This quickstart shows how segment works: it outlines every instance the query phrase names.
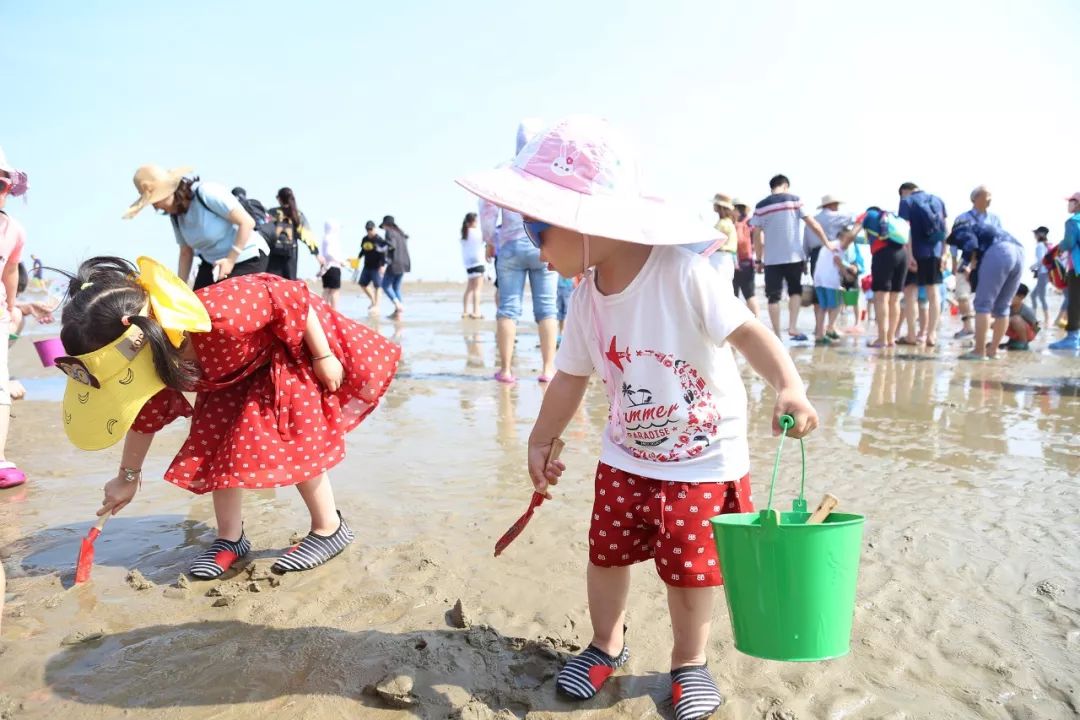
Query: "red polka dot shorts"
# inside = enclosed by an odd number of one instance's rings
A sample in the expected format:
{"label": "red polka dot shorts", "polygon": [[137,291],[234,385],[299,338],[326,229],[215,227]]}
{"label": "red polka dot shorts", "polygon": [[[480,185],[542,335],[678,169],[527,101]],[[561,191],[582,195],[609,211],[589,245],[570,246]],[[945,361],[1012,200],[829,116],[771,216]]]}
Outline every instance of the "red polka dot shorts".
{"label": "red polka dot shorts", "polygon": [[709,519],[719,514],[753,512],[749,474],[734,482],[692,483],[654,480],[620,470],[599,462],[596,475],[594,508],[589,532],[590,562],[601,567],[625,566],[652,559],[661,578],[668,585],[679,587],[713,587],[723,583]]}

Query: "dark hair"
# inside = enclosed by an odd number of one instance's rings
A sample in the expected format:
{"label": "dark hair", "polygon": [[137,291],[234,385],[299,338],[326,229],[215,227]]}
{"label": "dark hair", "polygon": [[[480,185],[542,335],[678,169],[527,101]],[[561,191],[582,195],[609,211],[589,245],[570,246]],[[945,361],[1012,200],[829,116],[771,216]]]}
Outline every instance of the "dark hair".
{"label": "dark hair", "polygon": [[194,198],[193,184],[199,181],[199,177],[190,178],[184,177],[179,183],[173,197],[174,198],[172,211],[168,214],[175,217],[183,215],[187,212]]}
{"label": "dark hair", "polygon": [[148,299],[146,290],[133,279],[138,269],[127,260],[111,256],[98,256],[83,262],[75,274],[64,273],[70,280],[61,320],[61,339],[67,353],[76,356],[95,351],[113,342],[128,330],[121,318],[128,316],[131,325],[135,325],[144,333],[153,354],[155,368],[160,378],[168,387],[182,391],[191,391],[202,373],[197,363],[183,359],[155,318],[141,315]]}
{"label": "dark hair", "polygon": [[771,190],[774,190],[779,187],[783,185],[791,185],[789,180],[785,175],[779,174],[771,178],[769,185]]}
{"label": "dark hair", "polygon": [[913,192],[919,189],[915,183],[911,182],[905,182],[901,184],[898,190],[898,194],[902,195],[905,192]]}
{"label": "dark hair", "polygon": [[1029,293],[1029,289],[1026,284],[1020,283],[1016,291],[1016,295],[1022,297],[1027,297]]}
{"label": "dark hair", "polygon": [[277,194],[277,199],[285,213],[296,229],[301,227],[301,218],[293,191],[287,187],[282,187]]}
{"label": "dark hair", "polygon": [[18,262],[18,276],[17,293],[19,294],[24,293],[28,285],[29,279],[28,273],[22,261]]}
{"label": "dark hair", "polygon": [[477,219],[477,213],[470,212],[465,215],[461,230],[461,239],[463,240],[467,239],[469,225]]}

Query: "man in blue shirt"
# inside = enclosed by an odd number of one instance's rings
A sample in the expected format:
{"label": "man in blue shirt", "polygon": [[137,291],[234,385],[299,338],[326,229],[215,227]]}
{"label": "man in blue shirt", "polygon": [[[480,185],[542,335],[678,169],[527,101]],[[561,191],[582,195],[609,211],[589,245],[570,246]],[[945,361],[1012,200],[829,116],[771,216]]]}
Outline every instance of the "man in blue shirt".
{"label": "man in blue shirt", "polygon": [[[956,287],[956,294],[963,327],[954,337],[959,338],[971,336],[975,333],[972,324],[973,309],[971,300],[973,291],[973,276],[974,268],[960,254],[955,246],[952,253],[955,267]],[[992,197],[990,190],[984,185],[980,185],[969,193],[973,208],[961,214],[954,220],[953,229],[968,223],[985,223],[1002,230],[1000,219],[988,210]]]}
{"label": "man in blue shirt", "polygon": [[[947,227],[947,211],[941,199],[920,189],[915,183],[907,182],[899,187],[900,201],[898,215],[909,223],[912,254],[915,262],[909,269],[916,272],[918,288],[925,288],[928,304],[927,324],[924,330],[926,343],[930,346],[936,345],[941,306],[940,288],[943,281],[944,243]],[[913,285],[905,288],[905,303],[912,311],[917,300],[917,291]]]}

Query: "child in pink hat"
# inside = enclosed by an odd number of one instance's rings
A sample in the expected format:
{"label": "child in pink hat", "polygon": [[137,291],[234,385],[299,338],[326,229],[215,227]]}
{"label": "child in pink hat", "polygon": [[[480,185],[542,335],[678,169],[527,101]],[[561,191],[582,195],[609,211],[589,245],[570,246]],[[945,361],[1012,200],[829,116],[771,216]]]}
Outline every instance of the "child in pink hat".
{"label": "child in pink hat", "polygon": [[559,122],[524,147],[511,166],[459,178],[459,184],[486,200],[522,214],[531,239],[541,248],[541,257],[565,277],[588,273],[574,293],[553,377],[529,440],[528,470],[536,491],[547,496],[566,468],[562,462],[547,462],[548,452],[579,406],[594,371],[605,382],[611,409],[596,473],[587,580],[593,635],[589,646],[560,671],[555,687],[565,696],[583,700],[594,696],[608,677],[628,660],[624,623],[631,564],[651,559],[668,589],[670,618],[674,637],[670,668],[676,720],[709,717],[724,701],[705,663],[715,591],[722,579],[708,520],[719,513],[751,511],[746,391],[731,349],[738,349],[777,392],[772,431],[784,413],[797,419],[791,435],[800,438],[816,428],[818,419],[788,353],[772,333],[756,321],[709,262],[681,245],[717,240],[716,231],[674,211],[669,205],[641,193],[636,159],[625,140],[605,120],[589,117],[571,117]]}

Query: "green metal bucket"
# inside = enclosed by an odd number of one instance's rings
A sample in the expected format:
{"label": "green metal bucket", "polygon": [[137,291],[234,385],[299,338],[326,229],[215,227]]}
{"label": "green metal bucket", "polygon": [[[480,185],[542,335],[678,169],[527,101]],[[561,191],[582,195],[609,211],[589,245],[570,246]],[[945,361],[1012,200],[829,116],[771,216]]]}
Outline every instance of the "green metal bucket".
{"label": "green metal bucket", "polygon": [[778,474],[783,441],[795,421],[786,415],[780,420],[783,431],[774,466],[767,508],[759,512],[721,515],[711,519],[724,581],[735,646],[741,652],[759,658],[784,661],[818,661],[843,656],[849,652],[864,516],[832,512],[823,524],[805,525],[809,515],[805,498],[805,447],[802,453],[802,487],[791,512],[780,513],[772,508],[773,491]]}

